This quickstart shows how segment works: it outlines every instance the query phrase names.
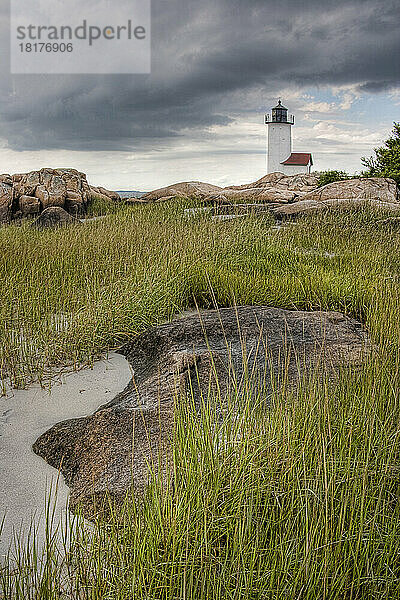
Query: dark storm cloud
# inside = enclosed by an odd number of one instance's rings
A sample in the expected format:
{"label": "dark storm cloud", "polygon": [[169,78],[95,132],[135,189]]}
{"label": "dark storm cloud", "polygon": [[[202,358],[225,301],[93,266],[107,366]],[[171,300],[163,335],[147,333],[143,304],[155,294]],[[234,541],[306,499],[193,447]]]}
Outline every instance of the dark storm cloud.
{"label": "dark storm cloud", "polygon": [[[400,16],[398,1],[340,0],[332,1],[302,0],[153,0],[153,67],[151,76],[8,76],[4,65],[0,104],[0,133],[13,149],[129,149],[149,146],[158,140],[177,136],[191,128],[206,129],[212,125],[229,122],[234,94],[241,94],[243,98],[257,88],[264,93],[267,105],[283,86],[294,85],[303,88],[318,85],[357,85],[363,92],[374,93],[398,86],[400,81]],[[1,26],[7,27],[7,15],[0,12]],[[248,109],[243,99],[242,110]]]}

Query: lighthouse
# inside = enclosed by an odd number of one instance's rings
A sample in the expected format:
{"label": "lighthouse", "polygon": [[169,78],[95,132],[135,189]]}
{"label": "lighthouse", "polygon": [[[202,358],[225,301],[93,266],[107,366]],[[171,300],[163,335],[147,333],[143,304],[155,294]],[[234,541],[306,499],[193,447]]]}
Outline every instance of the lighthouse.
{"label": "lighthouse", "polygon": [[267,157],[267,173],[280,172],[289,175],[293,175],[301,173],[310,173],[313,162],[311,153],[292,153],[292,127],[294,124],[294,115],[288,115],[288,109],[283,106],[280,99],[278,103],[272,110],[270,114],[265,115],[265,122],[268,128]]}

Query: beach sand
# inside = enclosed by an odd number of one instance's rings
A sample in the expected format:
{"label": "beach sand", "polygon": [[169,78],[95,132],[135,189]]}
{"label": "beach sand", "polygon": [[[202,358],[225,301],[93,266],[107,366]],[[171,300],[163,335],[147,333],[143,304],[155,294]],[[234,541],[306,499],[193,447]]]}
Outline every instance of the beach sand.
{"label": "beach sand", "polygon": [[[56,487],[58,472],[33,453],[32,445],[39,436],[55,424],[64,420],[89,415],[124,389],[131,377],[131,370],[127,361],[120,355],[112,353],[107,360],[97,361],[92,369],[87,369],[62,376],[60,382],[52,384],[51,392],[33,384],[28,390],[10,391],[7,397],[0,398],[0,521],[6,515],[0,542],[0,563],[7,552],[15,532],[21,531],[26,535],[33,517],[39,525],[39,542],[43,540],[44,531],[43,527],[46,492],[51,486]],[[55,516],[56,523],[65,515],[69,490],[61,477],[59,477]]]}

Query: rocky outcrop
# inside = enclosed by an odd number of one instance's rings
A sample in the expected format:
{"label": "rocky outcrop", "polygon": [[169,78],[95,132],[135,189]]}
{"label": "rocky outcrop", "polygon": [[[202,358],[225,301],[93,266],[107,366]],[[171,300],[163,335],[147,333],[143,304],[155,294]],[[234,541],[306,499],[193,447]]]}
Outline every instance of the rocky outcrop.
{"label": "rocky outcrop", "polygon": [[75,225],[80,224],[80,221],[72,215],[68,213],[61,207],[56,207],[52,206],[45,209],[39,216],[32,224],[32,228],[41,229],[56,228],[70,225]]}
{"label": "rocky outcrop", "polygon": [[168,200],[179,197],[180,198],[194,198],[202,200],[211,195],[220,192],[222,188],[207,183],[199,182],[183,182],[155,190],[144,195],[140,198],[142,203],[151,202],[159,202]]}
{"label": "rocky outcrop", "polygon": [[232,186],[222,189],[219,195],[213,195],[210,199],[233,201],[243,200],[268,203],[273,202],[278,202],[285,203],[292,202],[305,196],[317,188],[318,184],[318,176],[303,174],[291,176],[287,176],[281,173],[273,173],[267,175],[256,182],[240,186]]}
{"label": "rocky outcrop", "polygon": [[[231,186],[220,188],[207,184],[194,182],[177,184],[146,194],[140,199],[140,203],[168,200],[178,197],[188,198],[195,197],[207,204],[220,205],[225,205],[241,203],[247,204],[256,203],[270,205],[270,209],[279,217],[295,215],[347,203],[355,204],[367,201],[377,203],[384,208],[396,208],[399,201],[399,194],[396,182],[392,179],[376,178],[358,178],[335,182],[319,188],[318,183],[318,173],[288,176],[281,173],[271,173],[255,182],[239,186]],[[130,204],[139,203],[136,199]]]}
{"label": "rocky outcrop", "polygon": [[19,207],[21,212],[23,216],[30,216],[39,214],[41,209],[41,203],[39,198],[31,196],[24,195],[19,198]]}
{"label": "rocky outcrop", "polygon": [[368,337],[360,323],[337,312],[316,312],[290,311],[267,307],[240,307],[194,313],[149,330],[135,338],[121,349],[132,366],[133,378],[125,390],[91,416],[67,421],[54,426],[34,443],[34,451],[54,467],[60,470],[71,489],[70,504],[72,508],[80,504],[88,518],[98,509],[106,494],[120,502],[131,487],[141,493],[148,482],[149,467],[160,464],[166,468],[171,447],[175,407],[174,396],[190,410],[209,398],[209,388],[216,390],[216,379],[218,383],[217,407],[220,418],[224,417],[227,398],[236,378],[236,385],[240,388],[245,367],[252,376],[255,394],[261,390],[267,408],[273,385],[279,387],[281,381],[294,385],[305,370],[318,364],[329,368],[361,362],[370,350]]}
{"label": "rocky outcrop", "polygon": [[53,169],[45,168],[38,171],[33,171],[25,174],[5,175],[0,175],[0,223],[7,223],[14,219],[33,216],[50,207],[60,207],[72,215],[81,215],[85,213],[89,202],[96,196],[97,190],[106,197],[116,201],[121,199],[116,192],[111,192],[103,188],[91,188],[87,181],[86,175],[74,169]]}
{"label": "rocky outcrop", "polygon": [[399,201],[397,185],[393,179],[375,177],[377,178],[358,178],[330,183],[306,195],[302,200],[321,202],[329,200],[367,200],[384,202],[389,203],[395,203]]}
{"label": "rocky outcrop", "polygon": [[113,191],[108,190],[102,187],[98,187],[90,186],[90,188],[91,196],[94,198],[106,200],[111,200],[115,202],[119,202],[121,199],[118,193]]}
{"label": "rocky outcrop", "polygon": [[6,223],[10,221],[11,216],[12,212],[13,196],[13,189],[12,180],[10,176],[6,175],[0,175],[0,223]]}
{"label": "rocky outcrop", "polygon": [[16,201],[17,217],[18,215],[18,209],[25,217],[24,206],[20,199],[25,196],[38,199],[40,211],[44,210],[49,207],[57,206],[63,208],[73,214],[83,214],[90,199],[90,190],[85,175],[73,169],[48,169],[46,168],[39,171],[34,171],[26,174],[13,176],[14,182],[14,196]]}
{"label": "rocky outcrop", "polygon": [[169,200],[177,197],[186,198],[196,198],[211,203],[221,203],[242,200],[246,202],[292,202],[316,189],[318,184],[318,176],[303,174],[291,176],[287,176],[281,173],[273,173],[267,175],[255,182],[239,186],[230,186],[223,188],[200,182],[191,182],[179,183],[150,192],[141,197],[142,202],[148,202]]}
{"label": "rocky outcrop", "polygon": [[398,188],[395,181],[391,179],[381,178],[357,178],[328,184],[308,194],[299,201],[289,205],[275,207],[271,210],[277,217],[282,218],[300,215],[315,211],[349,205],[352,206],[363,205],[367,202],[372,202],[375,206],[390,210],[400,210],[400,198]]}

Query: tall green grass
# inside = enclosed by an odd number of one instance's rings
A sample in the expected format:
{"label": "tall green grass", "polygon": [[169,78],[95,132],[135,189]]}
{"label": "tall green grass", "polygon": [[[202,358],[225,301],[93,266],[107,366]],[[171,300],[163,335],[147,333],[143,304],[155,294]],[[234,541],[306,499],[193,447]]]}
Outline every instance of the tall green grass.
{"label": "tall green grass", "polygon": [[17,560],[8,562],[1,572],[0,587],[3,599],[163,600],[178,599],[324,600],[398,598],[400,591],[399,451],[400,447],[399,410],[399,353],[383,347],[361,367],[343,370],[334,381],[320,370],[302,379],[296,391],[275,391],[267,409],[265,391],[249,378],[232,391],[227,405],[236,408],[222,423],[215,408],[220,399],[210,392],[199,413],[188,409],[193,400],[178,396],[171,472],[166,479],[156,473],[143,500],[128,494],[124,507],[110,508],[111,515],[106,523],[99,520],[88,528],[79,516],[65,525],[62,544],[49,526],[42,555],[32,536],[28,550],[17,552]]}
{"label": "tall green grass", "polygon": [[133,335],[197,303],[201,307],[211,306],[211,288],[220,306],[239,304],[268,304],[291,308],[335,308],[357,315],[365,315],[377,292],[385,289],[388,295],[397,295],[399,237],[371,225],[380,216],[367,208],[360,212],[331,214],[323,218],[316,216],[279,232],[271,230],[271,219],[251,217],[225,222],[213,221],[201,215],[194,219],[185,217],[182,206],[162,204],[126,209],[120,208],[118,213],[74,227],[52,231],[34,231],[27,224],[21,227],[11,226],[0,229],[0,368],[2,382],[9,378],[13,386],[22,387],[37,379],[43,383],[56,366],[67,365],[74,368],[88,363]]}
{"label": "tall green grass", "polygon": [[229,399],[241,418],[217,419],[214,407],[218,399],[210,395],[199,414],[190,409],[190,398],[178,399],[172,469],[167,479],[155,476],[144,499],[128,497],[124,507],[111,511],[109,522],[98,521],[88,528],[81,518],[64,526],[64,545],[52,531],[50,510],[44,553],[37,547],[35,534],[1,570],[0,593],[5,600],[223,599],[322,600],[399,598],[400,594],[399,445],[400,352],[399,234],[378,223],[384,215],[367,207],[360,211],[339,211],[313,216],[279,231],[272,230],[269,219],[251,218],[216,223],[203,216],[186,220],[181,207],[159,206],[136,207],[75,228],[50,232],[11,227],[0,230],[2,294],[0,301],[1,361],[4,377],[11,376],[14,385],[23,385],[65,362],[78,366],[138,332],[193,305],[267,304],[289,308],[338,309],[365,320],[376,348],[362,367],[344,369],[333,379],[317,369],[294,390],[275,391],[266,410],[266,394],[247,381]]}

